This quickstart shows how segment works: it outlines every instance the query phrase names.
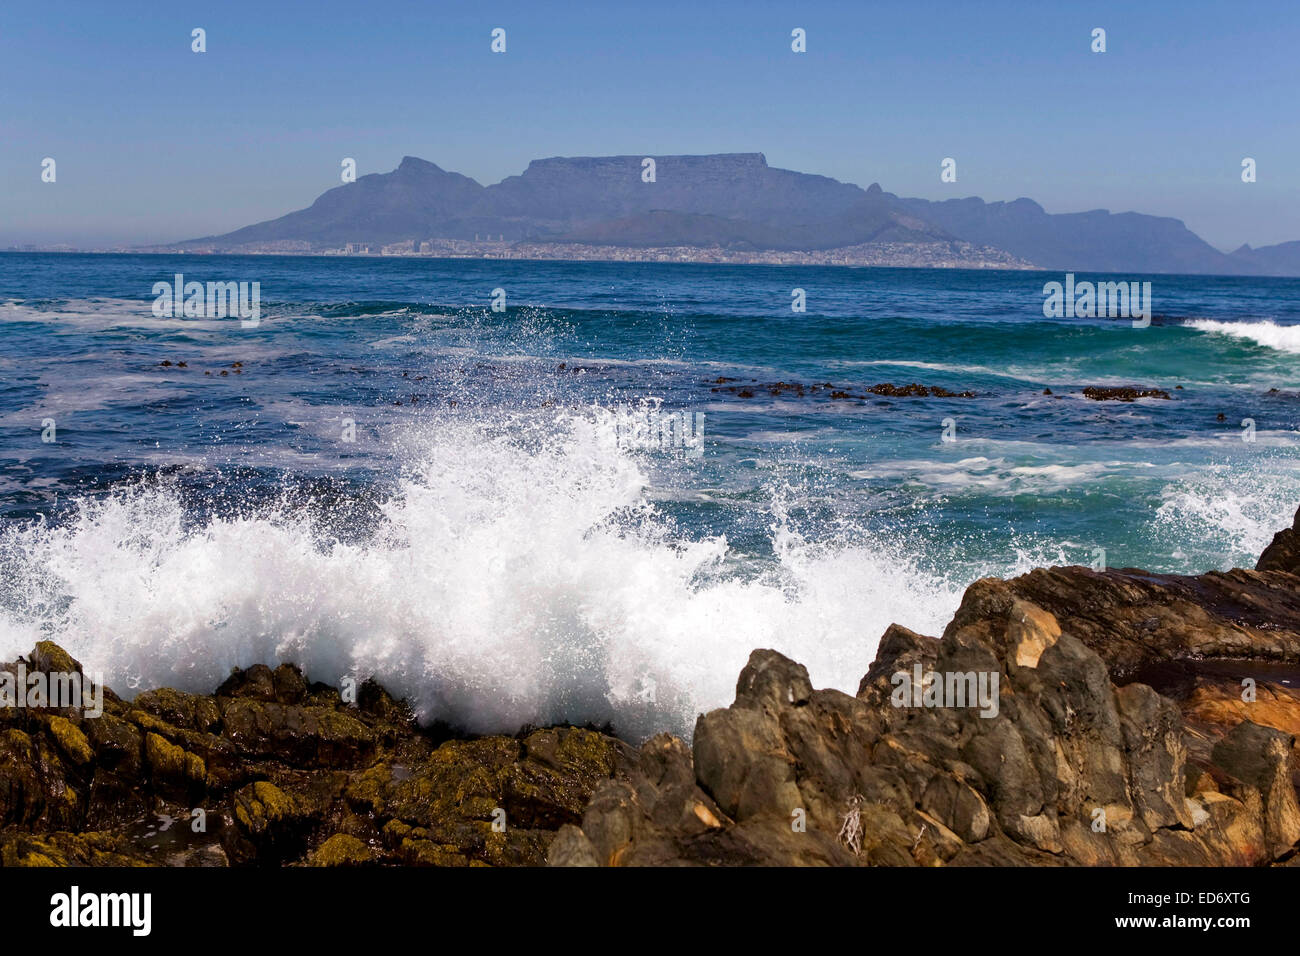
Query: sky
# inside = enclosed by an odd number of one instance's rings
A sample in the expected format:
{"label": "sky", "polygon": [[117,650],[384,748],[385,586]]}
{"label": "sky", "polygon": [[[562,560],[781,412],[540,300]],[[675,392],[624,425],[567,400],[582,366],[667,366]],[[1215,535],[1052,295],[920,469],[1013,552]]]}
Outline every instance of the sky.
{"label": "sky", "polygon": [[[410,154],[488,183],[522,172],[530,160],[551,156],[763,152],[769,164],[924,198],[1036,199],[1051,213],[1104,209],[1174,216],[1221,250],[1300,239],[1300,0],[1126,0],[1122,2],[863,0],[845,3],[677,0],[517,3],[376,0],[81,2],[3,0],[0,11],[0,245],[67,243],[79,247],[165,242],[225,232],[310,205],[320,193],[339,184],[340,162],[352,156],[360,174],[389,171]],[[957,161],[957,182],[940,182],[941,161]],[[1257,182],[1241,182],[1244,157],[1256,159]],[[506,30],[506,53],[491,52],[491,31]],[[806,30],[807,53],[790,50],[794,28]],[[1106,29],[1106,53],[1092,53],[1092,30]],[[56,182],[41,182],[42,160],[55,159]],[[206,30],[206,53],[191,51],[194,28]]]}

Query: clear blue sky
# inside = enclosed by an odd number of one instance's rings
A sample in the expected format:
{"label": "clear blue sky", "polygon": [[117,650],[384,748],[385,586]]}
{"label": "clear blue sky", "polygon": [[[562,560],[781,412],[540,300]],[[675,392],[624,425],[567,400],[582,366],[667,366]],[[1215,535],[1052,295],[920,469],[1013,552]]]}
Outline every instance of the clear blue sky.
{"label": "clear blue sky", "polygon": [[[389,171],[408,153],[491,184],[544,156],[762,151],[771,164],[926,198],[1038,199],[1051,213],[1103,208],[1176,216],[1219,248],[1300,239],[1300,0],[1128,0],[1121,2],[862,0],[855,2],[591,2],[459,3],[393,0],[78,2],[4,0],[0,13],[0,244],[155,242],[219,233],[303,207],[337,182],[342,157],[356,157],[360,173]],[[940,183],[939,162],[948,155],[958,160],[958,183]],[[1258,160],[1258,183],[1242,184],[1239,163],[1247,155]],[[808,53],[791,53],[790,30],[807,29]],[[1089,51],[1092,28],[1106,28],[1108,53]],[[493,27],[507,29],[506,54],[489,52]],[[190,52],[192,28],[207,29],[207,53]],[[40,162],[56,158],[58,183],[40,182]]]}

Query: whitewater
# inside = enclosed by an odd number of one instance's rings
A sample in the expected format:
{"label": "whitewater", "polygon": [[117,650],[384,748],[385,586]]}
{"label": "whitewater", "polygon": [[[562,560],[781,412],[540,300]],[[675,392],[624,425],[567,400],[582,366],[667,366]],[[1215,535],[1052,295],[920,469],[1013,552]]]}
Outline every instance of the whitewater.
{"label": "whitewater", "polygon": [[854,689],[873,658],[880,634],[894,620],[937,634],[960,601],[961,584],[924,573],[880,541],[810,542],[790,530],[775,503],[771,512],[774,561],[738,568],[724,536],[694,540],[681,536],[647,499],[647,476],[636,455],[619,446],[611,423],[575,415],[528,436],[523,425],[507,437],[477,423],[444,422],[420,435],[426,455],[408,469],[366,541],[346,542],[322,534],[305,512],[288,507],[191,523],[177,495],[152,484],[79,503],[74,519],[54,528],[41,522],[0,534],[0,563],[11,603],[0,624],[0,653],[12,658],[40,639],[54,639],[121,693],[163,685],[208,693],[236,667],[293,661],[313,680],[339,686],[345,677],[372,678],[413,703],[419,717],[484,732],[565,721],[611,723],[632,737],[667,727],[687,733],[698,712],[729,703],[736,675],[754,647],[772,647],[806,664],[818,684]]}

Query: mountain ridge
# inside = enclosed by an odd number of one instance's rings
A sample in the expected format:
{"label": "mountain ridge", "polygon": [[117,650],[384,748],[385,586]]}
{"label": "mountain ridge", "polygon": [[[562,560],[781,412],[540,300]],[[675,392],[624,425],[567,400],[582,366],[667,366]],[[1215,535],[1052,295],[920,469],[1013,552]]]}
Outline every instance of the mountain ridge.
{"label": "mountain ridge", "polygon": [[1049,213],[1031,198],[988,202],[978,197],[931,200],[899,197],[873,182],[867,189],[828,177],[769,166],[762,152],[654,156],[653,179],[645,171],[646,158],[638,155],[551,157],[532,160],[523,172],[489,185],[409,154],[389,173],[371,173],[322,193],[310,206],[224,234],[182,241],[161,248],[178,251],[258,251],[257,246],[297,244],[301,251],[327,251],[352,244],[363,246],[407,243],[418,252],[422,241],[491,238],[504,242],[553,243],[634,249],[656,247],[715,248],[736,251],[811,252],[887,244],[926,246],[964,245],[1003,254],[1039,268],[1068,271],[1300,276],[1300,241],[1225,253],[1212,247],[1176,218],[1098,209],[1072,213]]}

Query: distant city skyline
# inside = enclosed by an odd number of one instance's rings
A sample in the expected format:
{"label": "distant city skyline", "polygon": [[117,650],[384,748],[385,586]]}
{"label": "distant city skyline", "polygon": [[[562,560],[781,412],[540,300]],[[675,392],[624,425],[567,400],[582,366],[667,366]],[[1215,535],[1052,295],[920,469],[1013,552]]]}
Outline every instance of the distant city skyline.
{"label": "distant city skyline", "polygon": [[[358,175],[390,171],[408,154],[489,184],[520,173],[535,157],[763,152],[769,164],[920,198],[1034,199],[1054,214],[1101,208],[1176,217],[1220,250],[1300,239],[1300,127],[1280,93],[1296,89],[1300,5],[1286,2],[1088,3],[752,3],[627,5],[567,4],[556,10],[510,2],[451,9],[424,2],[318,2],[306,7],[247,2],[101,5],[56,1],[0,13],[0,245],[65,243],[82,247],[170,242],[234,229],[303,208],[338,181],[342,158],[356,158]],[[957,161],[957,182],[940,182],[940,162],[950,156]],[[1092,29],[1106,29],[1106,53],[1090,51]],[[1257,161],[1258,181],[1240,181],[1244,157]],[[40,181],[45,157],[57,161],[57,182]],[[490,50],[492,29],[506,30],[506,53]],[[806,30],[807,53],[791,51],[794,28]],[[195,27],[206,31],[206,53],[190,50]]]}

